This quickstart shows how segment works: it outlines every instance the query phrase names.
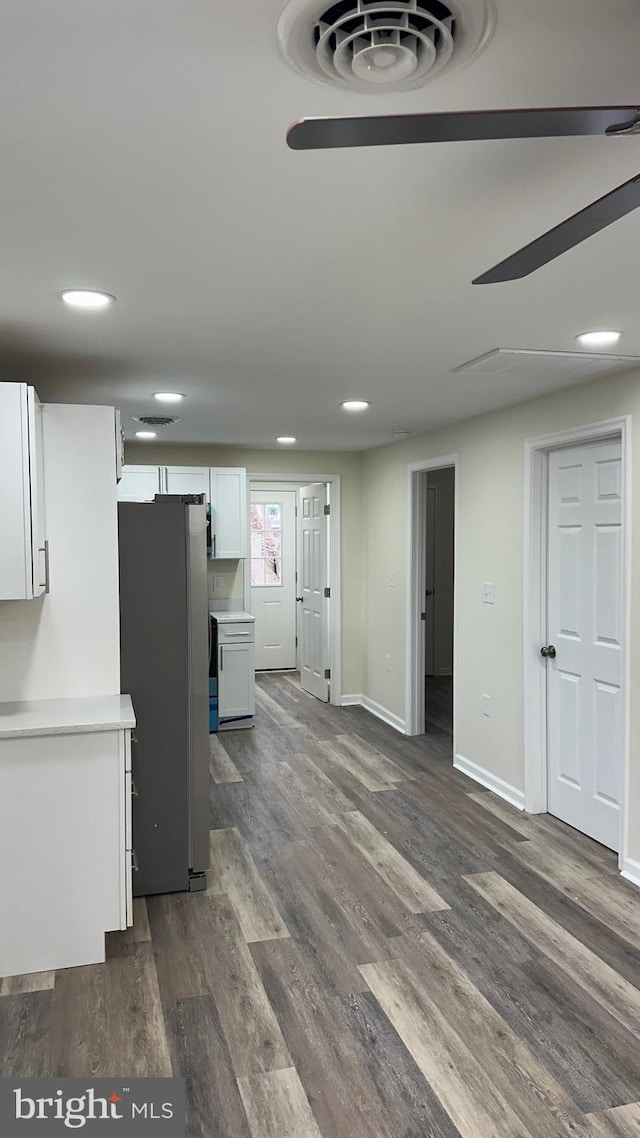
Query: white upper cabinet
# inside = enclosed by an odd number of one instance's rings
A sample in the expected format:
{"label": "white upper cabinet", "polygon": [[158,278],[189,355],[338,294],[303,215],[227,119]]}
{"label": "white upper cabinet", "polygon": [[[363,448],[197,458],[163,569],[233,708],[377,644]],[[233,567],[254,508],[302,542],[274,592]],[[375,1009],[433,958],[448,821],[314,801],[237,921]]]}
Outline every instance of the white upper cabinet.
{"label": "white upper cabinet", "polygon": [[204,494],[211,505],[212,523],[212,556],[219,559],[238,559],[247,557],[248,514],[246,469],[240,468],[166,467],[125,465],[117,491],[118,501],[150,501],[159,493],[182,494]]}
{"label": "white upper cabinet", "polygon": [[205,494],[208,503],[210,500],[210,473],[209,468],[186,467],[165,467],[164,492],[171,494]]}
{"label": "white upper cabinet", "polygon": [[247,536],[248,526],[247,503],[247,485],[246,470],[242,468],[210,468],[213,557],[220,559],[238,559],[247,557]]}
{"label": "white upper cabinet", "polygon": [[24,384],[2,382],[0,389],[0,600],[23,600],[38,597],[48,589],[48,552],[45,531],[44,472],[42,434],[42,409],[34,389]]}
{"label": "white upper cabinet", "polygon": [[117,487],[117,501],[145,502],[153,500],[156,494],[163,492],[161,473],[165,469],[155,466],[146,466],[124,465],[122,475]]}

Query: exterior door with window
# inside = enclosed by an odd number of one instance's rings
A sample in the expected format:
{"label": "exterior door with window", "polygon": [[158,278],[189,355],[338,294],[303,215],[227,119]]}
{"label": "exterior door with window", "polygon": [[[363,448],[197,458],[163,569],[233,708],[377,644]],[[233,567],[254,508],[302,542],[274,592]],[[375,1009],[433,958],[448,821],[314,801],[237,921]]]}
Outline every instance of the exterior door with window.
{"label": "exterior door with window", "polygon": [[298,663],[302,688],[324,702],[329,702],[329,599],[324,593],[329,584],[328,549],[328,485],[314,484],[300,489],[298,512],[298,584],[299,588],[298,611]]}
{"label": "exterior door with window", "polygon": [[548,621],[546,653],[548,694],[548,812],[613,850],[618,850],[623,771],[622,550],[622,463],[620,440],[570,447],[549,455],[548,566]]}
{"label": "exterior door with window", "polygon": [[295,518],[296,490],[252,490],[250,495],[251,589],[251,610],[255,618],[255,670],[279,670],[296,669],[296,591],[295,574],[296,560],[295,545],[296,537]]}

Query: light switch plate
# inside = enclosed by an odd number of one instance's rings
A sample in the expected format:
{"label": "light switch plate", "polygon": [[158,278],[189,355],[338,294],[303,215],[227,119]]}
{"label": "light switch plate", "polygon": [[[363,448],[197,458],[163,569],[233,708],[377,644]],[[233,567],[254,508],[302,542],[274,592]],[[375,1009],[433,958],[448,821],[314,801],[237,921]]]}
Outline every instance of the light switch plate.
{"label": "light switch plate", "polygon": [[485,582],[483,586],[483,602],[486,604],[495,604],[495,584]]}
{"label": "light switch plate", "polygon": [[482,697],[482,710],[483,716],[487,717],[491,717],[491,697],[485,693]]}

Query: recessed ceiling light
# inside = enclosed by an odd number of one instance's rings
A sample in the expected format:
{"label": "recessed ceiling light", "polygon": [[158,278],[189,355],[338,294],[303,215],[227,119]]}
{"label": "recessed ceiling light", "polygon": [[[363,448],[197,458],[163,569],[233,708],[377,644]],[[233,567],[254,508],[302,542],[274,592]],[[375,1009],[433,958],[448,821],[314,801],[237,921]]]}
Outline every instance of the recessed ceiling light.
{"label": "recessed ceiling light", "polygon": [[346,400],[348,401],[343,401],[341,405],[344,410],[350,412],[365,411],[370,405],[368,401],[358,400]]}
{"label": "recessed ceiling light", "polygon": [[186,397],[183,394],[175,392],[158,392],[154,394],[154,398],[159,401],[165,403],[177,403],[181,401]]}
{"label": "recessed ceiling light", "polygon": [[297,438],[292,436],[279,436],[276,441],[280,444],[287,445],[293,444],[297,442]]}
{"label": "recessed ceiling light", "polygon": [[144,430],[135,432],[136,438],[144,439],[145,440],[152,439],[157,437],[157,433],[153,431],[148,431]]}
{"label": "recessed ceiling light", "polygon": [[619,331],[607,330],[584,332],[575,338],[584,345],[597,346],[602,346],[617,343],[623,334]]}
{"label": "recessed ceiling light", "polygon": [[84,309],[102,309],[107,307],[115,302],[115,296],[104,292],[93,290],[66,290],[61,293],[62,300],[69,306]]}

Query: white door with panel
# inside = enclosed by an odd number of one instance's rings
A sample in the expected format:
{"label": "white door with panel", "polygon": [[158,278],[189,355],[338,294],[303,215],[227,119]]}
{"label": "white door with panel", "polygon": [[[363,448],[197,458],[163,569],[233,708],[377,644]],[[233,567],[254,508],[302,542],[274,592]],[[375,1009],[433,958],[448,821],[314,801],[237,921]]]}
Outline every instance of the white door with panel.
{"label": "white door with panel", "polygon": [[297,657],[296,642],[296,490],[251,490],[250,498],[251,586],[251,610],[255,618],[256,670],[280,670],[295,669]]}
{"label": "white door with panel", "polygon": [[247,485],[246,470],[242,468],[210,468],[210,477],[212,522],[213,557],[220,559],[240,559],[247,557]]}
{"label": "white door with panel", "polygon": [[164,492],[171,494],[185,495],[194,494],[204,494],[208,503],[210,499],[210,483],[209,468],[185,467],[166,467],[164,477],[165,488]]}
{"label": "white door with panel", "polygon": [[438,494],[438,487],[426,485],[425,489],[426,497],[426,550],[425,573],[425,601],[424,605],[425,621],[425,675],[429,677],[433,676],[435,672],[435,599],[436,575]]}
{"label": "white door with panel", "polygon": [[623,667],[622,554],[623,532],[621,442],[606,441],[560,450],[549,455],[548,564],[548,623],[546,653],[548,692],[548,811],[611,849],[618,850],[623,776]]}
{"label": "white door with panel", "polygon": [[298,522],[298,586],[301,599],[298,603],[298,663],[302,688],[324,702],[328,702],[330,687],[329,664],[329,598],[324,594],[329,585],[328,548],[328,485],[314,484],[299,489]]}
{"label": "white door with panel", "polygon": [[157,494],[164,492],[163,468],[156,466],[124,465],[121,479],[117,486],[117,501],[130,501],[137,502],[152,501]]}

